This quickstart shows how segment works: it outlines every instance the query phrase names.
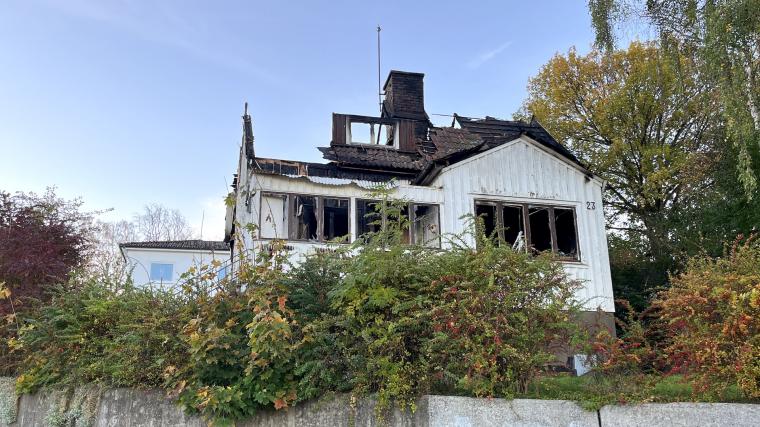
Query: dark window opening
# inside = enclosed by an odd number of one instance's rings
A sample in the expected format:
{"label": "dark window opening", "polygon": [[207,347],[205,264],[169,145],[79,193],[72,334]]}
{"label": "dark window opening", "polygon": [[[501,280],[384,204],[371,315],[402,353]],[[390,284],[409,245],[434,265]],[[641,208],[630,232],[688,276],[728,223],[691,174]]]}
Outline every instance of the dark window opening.
{"label": "dark window opening", "polygon": [[557,252],[559,256],[576,258],[578,253],[577,246],[577,239],[575,219],[573,209],[554,208],[555,224],[557,247]]}
{"label": "dark window opening", "polygon": [[367,200],[357,200],[356,203],[357,227],[357,233],[358,237],[364,236],[370,233],[378,233],[381,229],[381,215],[379,211],[379,202]]}
{"label": "dark window opening", "polygon": [[489,204],[475,204],[475,213],[476,217],[480,218],[483,224],[483,231],[486,236],[490,238],[497,239],[498,237],[496,232],[497,228],[497,206]]}
{"label": "dark window opening", "polygon": [[404,205],[399,209],[391,209],[390,219],[396,221],[401,229],[402,236],[401,241],[408,244],[411,243],[410,221],[409,210],[409,205]]}
{"label": "dark window opening", "polygon": [[529,210],[529,223],[531,235],[530,244],[532,249],[537,252],[550,251],[552,250],[552,235],[551,231],[549,209],[541,207],[531,207]]}
{"label": "dark window opening", "polygon": [[293,198],[293,205],[292,218],[294,225],[294,229],[291,238],[302,240],[318,240],[318,228],[316,204],[316,197],[312,196],[302,196],[298,195]]}
{"label": "dark window opening", "polygon": [[323,198],[323,236],[325,240],[332,240],[337,238],[341,238],[349,234],[349,201],[346,199],[341,199]]}
{"label": "dark window opening", "polygon": [[523,240],[525,237],[523,214],[523,210],[522,206],[503,206],[503,216],[504,240],[513,247],[518,239]]}
{"label": "dark window opening", "polygon": [[439,207],[436,205],[413,204],[413,210],[412,227],[414,244],[430,247],[440,247]]}

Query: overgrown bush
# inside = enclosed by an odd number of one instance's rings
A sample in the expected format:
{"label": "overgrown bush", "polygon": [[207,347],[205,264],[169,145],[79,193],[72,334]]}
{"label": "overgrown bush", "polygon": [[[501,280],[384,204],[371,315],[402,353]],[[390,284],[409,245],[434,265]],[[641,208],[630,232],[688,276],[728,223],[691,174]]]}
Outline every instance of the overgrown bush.
{"label": "overgrown bush", "polygon": [[467,236],[457,236],[447,251],[437,250],[403,243],[408,224],[400,204],[385,198],[380,205],[380,230],[351,245],[337,245],[290,266],[283,242],[275,241],[258,252],[254,261],[237,264],[234,273],[218,282],[211,267],[188,272],[179,295],[94,280],[62,287],[37,315],[24,321],[21,336],[13,347],[26,356],[17,389],[30,392],[45,386],[95,383],[124,386],[163,386],[190,411],[221,423],[244,418],[266,408],[281,408],[328,393],[349,391],[358,395],[377,393],[381,409],[393,404],[412,405],[418,395],[431,392],[479,396],[510,396],[524,392],[554,355],[558,343],[579,344],[580,333],[570,321],[579,309],[571,297],[579,283],[567,277],[562,267],[547,255],[533,256],[474,233],[476,245],[465,244]]}
{"label": "overgrown bush", "polygon": [[746,240],[738,239],[722,258],[697,257],[692,259],[684,273],[672,279],[671,287],[660,294],[656,301],[663,321],[667,324],[669,345],[664,352],[674,372],[683,373],[693,377],[700,391],[720,392],[731,386],[738,386],[747,397],[760,398],[760,243],[754,235]]}
{"label": "overgrown bush", "polygon": [[692,400],[721,400],[728,396],[738,396],[751,400],[760,398],[760,287],[760,244],[754,236],[744,240],[740,236],[722,257],[714,258],[705,255],[691,258],[684,272],[671,278],[671,286],[657,295],[646,312],[638,314],[624,301],[619,301],[617,305],[628,313],[624,320],[619,321],[620,337],[612,337],[603,333],[596,337],[595,350],[598,363],[595,370],[617,389],[617,395],[628,399],[645,397],[664,376],[675,376],[692,391]]}
{"label": "overgrown bush", "polygon": [[286,306],[287,296],[284,284],[286,259],[282,250],[282,242],[275,242],[272,254],[263,253],[256,264],[242,264],[237,271],[238,280],[227,279],[208,288],[209,275],[196,276],[185,284],[187,290],[196,293],[197,315],[189,321],[181,333],[188,346],[188,358],[175,366],[168,367],[165,373],[166,385],[188,410],[221,422],[243,418],[267,407],[282,408],[294,403],[296,399],[295,355],[299,345],[298,325],[291,310]]}
{"label": "overgrown bush", "polygon": [[105,282],[106,278],[89,278],[83,283],[73,281],[57,287],[48,302],[28,318],[23,319],[18,339],[10,343],[11,350],[23,355],[17,387],[20,392],[33,392],[42,387],[54,385],[72,386],[98,383],[114,386],[153,387],[161,385],[163,372],[166,367],[183,361],[187,352],[184,342],[180,339],[181,327],[188,322],[192,313],[193,302],[167,291],[134,287],[131,283]]}

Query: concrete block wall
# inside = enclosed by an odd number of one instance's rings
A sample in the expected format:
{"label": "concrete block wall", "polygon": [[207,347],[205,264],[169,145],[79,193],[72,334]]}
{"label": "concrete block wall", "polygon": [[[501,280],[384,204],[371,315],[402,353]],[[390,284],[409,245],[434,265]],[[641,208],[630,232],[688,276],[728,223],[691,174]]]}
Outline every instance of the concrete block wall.
{"label": "concrete block wall", "polygon": [[[381,427],[506,427],[607,427],[648,426],[653,427],[722,426],[753,427],[760,426],[760,405],[717,403],[681,403],[620,406],[606,406],[599,411],[586,411],[573,402],[553,400],[524,400],[484,399],[450,396],[425,396],[420,399],[415,412],[395,410],[378,419],[375,415],[375,401],[371,399],[352,400],[347,394],[305,403],[285,410],[263,412],[251,419],[237,423],[237,427]],[[163,427],[202,427],[207,424],[198,417],[188,416],[174,402],[167,400],[161,392],[126,389],[106,390],[100,398],[93,425],[97,427],[132,427],[140,426]],[[0,427],[31,426],[46,426],[46,419],[57,400],[48,394],[24,395],[19,400],[16,422],[9,425],[0,422]]]}

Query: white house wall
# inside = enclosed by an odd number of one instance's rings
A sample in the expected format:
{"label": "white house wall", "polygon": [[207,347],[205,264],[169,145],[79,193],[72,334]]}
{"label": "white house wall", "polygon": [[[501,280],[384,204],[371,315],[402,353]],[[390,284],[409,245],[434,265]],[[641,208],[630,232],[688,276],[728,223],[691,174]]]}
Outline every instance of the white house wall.
{"label": "white house wall", "polygon": [[171,281],[164,282],[171,285],[177,282],[183,274],[192,266],[208,265],[215,259],[223,263],[230,260],[230,252],[226,251],[205,251],[158,249],[149,248],[122,248],[123,252],[129,266],[132,270],[131,275],[134,285],[141,286],[151,283],[150,276],[151,263],[169,264],[173,264],[173,276]]}
{"label": "white house wall", "polygon": [[604,219],[602,205],[602,182],[596,178],[589,178],[581,171],[528,139],[519,139],[513,142],[488,151],[446,168],[433,183],[443,188],[445,203],[443,207],[442,226],[444,232],[463,233],[465,226],[461,216],[473,214],[475,199],[484,199],[521,202],[549,205],[574,206],[577,220],[578,244],[581,258],[580,262],[563,262],[566,272],[585,283],[577,295],[589,311],[601,307],[603,311],[613,312],[614,308]]}

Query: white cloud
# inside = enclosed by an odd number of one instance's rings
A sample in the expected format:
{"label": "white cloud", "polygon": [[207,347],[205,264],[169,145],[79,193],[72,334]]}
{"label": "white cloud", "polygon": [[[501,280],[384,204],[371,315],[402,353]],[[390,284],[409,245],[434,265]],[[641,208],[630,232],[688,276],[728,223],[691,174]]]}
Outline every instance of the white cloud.
{"label": "white cloud", "polygon": [[508,41],[495,48],[481,53],[472,59],[467,63],[467,67],[471,69],[477,69],[485,63],[491,60],[503,51],[509,47],[513,43],[510,41]]}

